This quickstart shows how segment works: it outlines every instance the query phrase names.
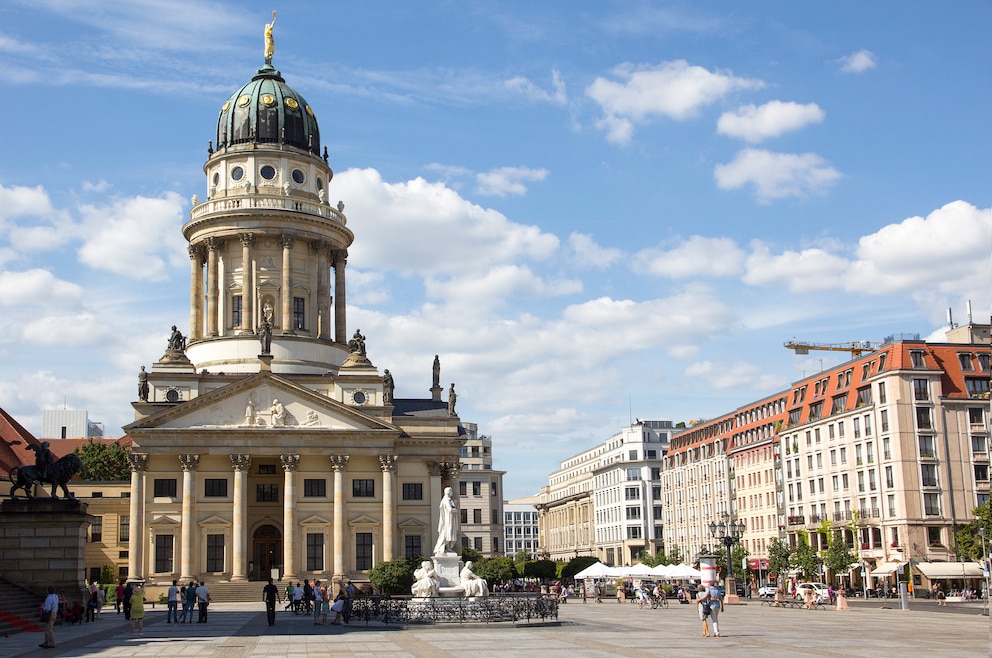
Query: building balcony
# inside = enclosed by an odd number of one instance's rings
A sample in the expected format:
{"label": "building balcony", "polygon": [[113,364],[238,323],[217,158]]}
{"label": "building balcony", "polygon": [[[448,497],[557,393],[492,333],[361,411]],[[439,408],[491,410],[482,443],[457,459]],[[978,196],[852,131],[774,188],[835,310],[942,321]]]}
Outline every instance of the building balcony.
{"label": "building balcony", "polygon": [[787,516],[787,522],[789,526],[805,525],[805,516]]}

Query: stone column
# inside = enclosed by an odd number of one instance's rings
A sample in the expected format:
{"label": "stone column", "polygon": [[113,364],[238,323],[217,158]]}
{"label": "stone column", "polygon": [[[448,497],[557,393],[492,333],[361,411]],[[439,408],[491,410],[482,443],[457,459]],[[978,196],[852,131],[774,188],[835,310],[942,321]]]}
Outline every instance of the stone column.
{"label": "stone column", "polygon": [[251,464],[251,454],[232,454],[230,457],[234,471],[233,521],[232,525],[233,545],[232,552],[233,558],[231,581],[246,581],[247,521],[247,474]]}
{"label": "stone column", "polygon": [[242,264],[242,321],[241,334],[255,334],[254,307],[254,279],[252,257],[252,247],[255,243],[255,238],[253,233],[246,232],[239,235],[243,247]]}
{"label": "stone column", "polygon": [[280,458],[284,469],[284,490],[283,513],[284,538],[283,542],[284,554],[283,558],[285,578],[294,579],[299,578],[297,571],[296,526],[296,473],[300,460],[300,454],[282,454]]}
{"label": "stone column", "polygon": [[317,309],[317,338],[327,339],[331,338],[330,326],[330,299],[328,253],[328,243],[321,241],[311,242],[311,247],[316,257],[317,279],[317,291],[316,295]]}
{"label": "stone column", "polygon": [[333,566],[334,576],[339,578],[346,575],[345,564],[345,492],[344,480],[346,468],[350,457],[346,455],[331,455],[330,459],[333,472],[333,486],[334,490],[333,509]]}
{"label": "stone column", "polygon": [[203,298],[204,294],[203,285],[203,266],[204,256],[202,247],[190,245],[188,249],[191,265],[190,296],[190,313],[189,336],[190,341],[201,338],[203,334]]}
{"label": "stone column", "polygon": [[428,494],[428,498],[430,502],[430,518],[428,532],[428,544],[424,547],[431,552],[438,537],[437,529],[439,521],[439,513],[438,506],[443,494],[443,486],[442,477],[444,470],[442,463],[433,461],[427,461],[427,468],[429,477]]}
{"label": "stone column", "polygon": [[206,331],[207,337],[213,337],[219,335],[218,326],[219,291],[218,272],[218,251],[223,244],[222,240],[215,238],[207,238],[204,242],[207,248],[207,288]]}
{"label": "stone column", "polygon": [[347,249],[336,250],[333,259],[333,264],[335,272],[334,298],[335,318],[335,342],[347,345],[346,304],[346,279],[345,272],[347,256]]}
{"label": "stone column", "polygon": [[147,466],[148,454],[130,452],[127,457],[131,471],[130,504],[130,517],[131,521],[129,538],[128,577],[134,579],[143,578],[143,569],[142,550],[144,546],[144,472]]}
{"label": "stone column", "polygon": [[292,248],[295,241],[295,236],[285,232],[281,237],[282,255],[282,271],[281,294],[282,318],[281,326],[283,334],[290,334],[294,332],[292,309],[293,296],[292,291]]}
{"label": "stone column", "polygon": [[383,476],[383,493],[382,512],[383,542],[382,561],[392,560],[394,556],[395,500],[395,476],[397,457],[393,455],[379,455],[379,461]]}
{"label": "stone column", "polygon": [[181,519],[180,550],[180,567],[179,571],[181,580],[187,582],[194,578],[193,561],[195,537],[194,516],[195,495],[194,484],[194,477],[198,464],[199,454],[180,454],[179,458],[183,472],[183,489]]}

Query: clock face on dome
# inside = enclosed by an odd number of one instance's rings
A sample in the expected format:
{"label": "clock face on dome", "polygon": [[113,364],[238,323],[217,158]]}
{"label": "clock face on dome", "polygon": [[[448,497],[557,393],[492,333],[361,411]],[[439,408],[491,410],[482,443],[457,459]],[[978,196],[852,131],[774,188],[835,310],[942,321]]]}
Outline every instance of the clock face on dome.
{"label": "clock face on dome", "polygon": [[360,405],[364,404],[367,400],[367,395],[362,391],[357,391],[352,395],[352,399],[356,404]]}

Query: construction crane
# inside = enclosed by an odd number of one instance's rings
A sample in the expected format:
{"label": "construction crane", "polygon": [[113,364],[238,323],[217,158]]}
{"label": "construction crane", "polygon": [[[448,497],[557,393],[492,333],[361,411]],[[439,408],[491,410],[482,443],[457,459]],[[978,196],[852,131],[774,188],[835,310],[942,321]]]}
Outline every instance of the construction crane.
{"label": "construction crane", "polygon": [[870,352],[878,349],[880,343],[875,343],[868,341],[855,341],[847,343],[817,343],[798,341],[794,339],[784,344],[786,348],[794,350],[797,355],[807,355],[810,350],[838,351],[849,352],[854,359],[866,352]]}

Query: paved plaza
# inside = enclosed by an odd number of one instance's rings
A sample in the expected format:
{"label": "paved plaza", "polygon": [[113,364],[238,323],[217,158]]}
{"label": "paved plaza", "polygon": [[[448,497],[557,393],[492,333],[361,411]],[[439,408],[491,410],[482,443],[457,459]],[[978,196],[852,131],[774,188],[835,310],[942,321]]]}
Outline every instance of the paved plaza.
{"label": "paved plaza", "polygon": [[880,607],[880,602],[857,602],[850,611],[775,609],[753,603],[728,608],[720,617],[722,638],[702,638],[694,606],[680,605],[654,610],[609,601],[601,604],[573,602],[561,607],[558,623],[539,625],[479,624],[397,627],[354,625],[348,626],[314,626],[311,618],[279,611],[275,627],[267,626],[262,603],[212,604],[208,624],[166,625],[164,609],[148,610],[143,636],[132,636],[128,622],[111,610],[95,623],[56,628],[56,649],[41,650],[42,633],[28,633],[0,639],[0,656],[213,656],[226,658],[320,656],[549,656],[699,656],[704,654],[754,656],[814,655],[820,657],[861,656],[893,657],[990,656],[990,618],[982,615],[980,604],[960,604],[939,609],[930,601],[914,602],[911,611]]}

